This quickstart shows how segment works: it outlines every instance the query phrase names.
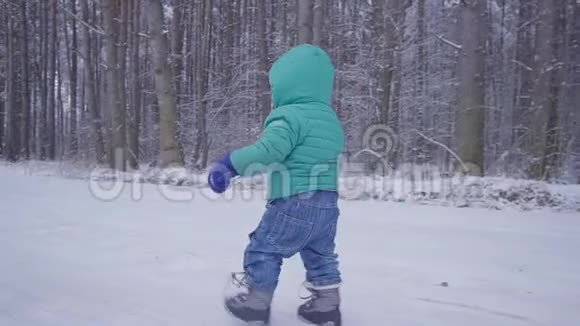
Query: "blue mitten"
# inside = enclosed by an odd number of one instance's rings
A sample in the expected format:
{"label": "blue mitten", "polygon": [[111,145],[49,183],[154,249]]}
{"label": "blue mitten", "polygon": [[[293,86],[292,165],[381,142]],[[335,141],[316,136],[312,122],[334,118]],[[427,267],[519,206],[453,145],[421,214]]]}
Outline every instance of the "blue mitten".
{"label": "blue mitten", "polygon": [[208,183],[210,187],[213,191],[217,193],[221,193],[225,192],[229,185],[232,178],[238,175],[232,163],[230,158],[230,154],[228,152],[222,160],[217,161],[213,163],[210,169],[208,177]]}

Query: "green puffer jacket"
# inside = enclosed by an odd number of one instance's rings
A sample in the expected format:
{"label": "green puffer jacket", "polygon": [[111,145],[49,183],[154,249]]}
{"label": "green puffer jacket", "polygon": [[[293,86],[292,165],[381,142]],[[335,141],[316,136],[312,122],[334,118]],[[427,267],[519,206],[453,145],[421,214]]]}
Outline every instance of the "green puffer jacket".
{"label": "green puffer jacket", "polygon": [[344,146],[344,132],[340,122],[331,105],[334,82],[334,67],[329,56],[320,48],[310,45],[302,45],[292,49],[277,60],[273,65],[269,73],[274,105],[274,109],[266,119],[264,130],[257,142],[234,151],[231,155],[232,165],[241,176],[251,176],[257,173],[268,173],[268,199],[275,199],[315,190],[337,190],[338,176],[338,160]]}

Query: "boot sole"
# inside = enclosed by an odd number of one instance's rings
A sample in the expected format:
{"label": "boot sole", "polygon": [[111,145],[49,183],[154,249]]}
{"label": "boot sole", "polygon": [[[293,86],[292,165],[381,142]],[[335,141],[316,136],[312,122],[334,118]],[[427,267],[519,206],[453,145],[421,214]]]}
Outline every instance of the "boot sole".
{"label": "boot sole", "polygon": [[233,318],[236,320],[242,322],[240,323],[244,323],[249,326],[269,326],[270,324],[269,322],[257,321],[246,321],[240,318],[233,313],[229,310],[226,304],[224,304],[224,308],[227,313]]}
{"label": "boot sole", "polygon": [[321,326],[341,326],[341,323],[330,322],[326,322],[321,324],[317,324],[307,320],[301,316],[299,315],[298,314],[299,319],[303,322],[307,324]]}

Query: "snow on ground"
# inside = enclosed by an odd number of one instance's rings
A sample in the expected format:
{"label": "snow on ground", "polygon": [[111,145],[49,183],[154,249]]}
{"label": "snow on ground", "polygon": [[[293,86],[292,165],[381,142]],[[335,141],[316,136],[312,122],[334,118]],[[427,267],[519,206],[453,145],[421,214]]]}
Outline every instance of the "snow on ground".
{"label": "snow on ground", "polygon": [[[222,309],[222,294],[229,272],[239,270],[247,235],[259,220],[264,204],[260,199],[211,200],[197,193],[191,201],[168,201],[155,185],[138,185],[132,193],[128,185],[120,197],[106,202],[94,197],[87,181],[27,175],[0,166],[0,325],[12,326],[195,325],[238,325]],[[345,325],[429,325],[456,326],[523,325],[574,326],[580,319],[580,259],[580,216],[576,213],[498,211],[423,206],[372,201],[343,201],[338,243],[345,283],[342,291]],[[301,325],[295,317],[295,309],[301,303],[297,293],[304,274],[297,258],[286,262],[273,310],[273,326]]]}
{"label": "snow on ground", "polygon": [[[536,181],[493,177],[484,178],[453,176],[429,165],[405,165],[398,170],[393,170],[385,176],[367,176],[356,169],[361,167],[351,163],[344,169],[340,178],[340,190],[341,198],[347,200],[367,200],[405,202],[425,205],[485,208],[498,210],[513,209],[526,211],[547,209],[557,211],[580,212],[580,184],[551,184]],[[143,166],[140,170],[131,172],[120,172],[107,169],[97,169],[93,166],[72,162],[55,162],[28,161],[17,163],[0,162],[0,167],[4,173],[43,176],[57,176],[71,179],[94,180],[115,180],[121,183],[141,183],[179,185],[186,187],[207,188],[207,174],[197,174],[182,168],[165,169]],[[264,192],[264,179],[259,176],[254,178],[235,179],[233,183],[237,192]]]}

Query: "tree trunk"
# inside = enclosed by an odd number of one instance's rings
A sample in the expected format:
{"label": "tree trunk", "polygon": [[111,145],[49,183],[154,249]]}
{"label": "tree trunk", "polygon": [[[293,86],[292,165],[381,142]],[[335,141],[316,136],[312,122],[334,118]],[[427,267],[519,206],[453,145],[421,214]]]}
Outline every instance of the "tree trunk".
{"label": "tree trunk", "polygon": [[[7,93],[5,76],[0,76],[0,92],[4,92],[5,94],[4,96],[0,96],[0,157],[4,157],[4,133],[6,106],[6,97]],[[0,26],[4,28],[3,24],[1,14],[0,17]],[[4,45],[7,45],[7,41]]]}
{"label": "tree trunk", "polygon": [[377,102],[378,123],[387,124],[388,103],[379,103],[379,99],[384,99],[387,92],[390,92],[390,87],[388,90],[384,88],[383,79],[383,72],[387,72],[389,67],[388,54],[388,44],[389,38],[394,38],[394,36],[388,33],[385,33],[386,29],[385,9],[386,1],[373,1],[372,4],[371,29],[371,38],[375,40],[370,47],[371,51],[374,55],[373,59],[377,61],[377,65],[374,67],[373,74],[373,78],[372,82],[374,87],[370,92],[376,92]]}
{"label": "tree trunk", "polygon": [[530,25],[534,15],[535,1],[527,0],[520,0],[519,8],[516,50],[515,67],[516,80],[518,81],[514,90],[512,124],[513,128],[512,141],[512,148],[513,154],[512,164],[515,166],[522,166],[525,161],[523,155],[526,148],[531,145],[527,141],[529,137],[531,98],[533,83],[533,30]]}
{"label": "tree trunk", "polygon": [[[67,132],[66,130],[66,126],[64,122],[64,104],[62,92],[63,86],[63,76],[61,66],[61,58],[57,53],[57,62],[56,101],[55,124],[55,161],[58,156],[60,162],[63,159],[65,146],[64,145]],[[57,39],[56,49],[60,49],[60,41],[61,40]]]}
{"label": "tree trunk", "polygon": [[49,63],[48,90],[47,130],[46,141],[45,139],[46,155],[48,160],[55,160],[56,156],[56,131],[55,127],[56,123],[56,83],[57,61],[57,46],[56,48],[57,40],[57,0],[49,0],[50,20],[49,19],[50,29],[50,33],[48,59]]}
{"label": "tree trunk", "polygon": [[[176,105],[176,122],[179,127],[185,123],[182,118],[181,104],[183,103],[186,92],[184,90],[186,73],[184,69],[185,61],[184,45],[186,41],[185,36],[185,25],[184,17],[186,14],[186,8],[185,1],[181,0],[173,0],[173,15],[172,20],[170,46],[172,70],[173,73]],[[185,129],[178,128],[177,141],[180,145],[180,149],[183,144],[184,135],[181,131]],[[182,161],[184,161],[182,149],[181,150]]]}
{"label": "tree trunk", "polygon": [[49,12],[49,1],[42,1],[40,5],[42,14],[40,14],[40,29],[41,35],[40,39],[41,47],[40,55],[41,59],[41,68],[40,95],[41,99],[40,108],[40,114],[37,123],[37,134],[38,136],[37,141],[40,152],[40,160],[47,160],[47,146],[46,144],[48,136],[48,129],[47,125],[48,117],[47,113],[49,104],[48,98],[49,88],[49,34],[49,15],[45,13]]}
{"label": "tree trunk", "polygon": [[552,43],[553,59],[549,69],[551,69],[549,104],[549,117],[546,138],[547,146],[546,151],[545,162],[546,178],[551,179],[557,179],[563,175],[562,170],[566,152],[564,136],[565,120],[561,120],[562,112],[566,112],[561,108],[565,106],[563,99],[564,93],[566,61],[565,56],[565,52],[567,25],[566,0],[554,0],[552,12],[553,20],[553,32]]}
{"label": "tree trunk", "polygon": [[408,9],[411,3],[406,0],[392,0],[387,2],[386,15],[388,18],[385,25],[384,18],[385,14],[382,7],[377,5],[374,10],[378,11],[378,17],[374,18],[380,21],[380,25],[376,31],[376,39],[380,39],[384,35],[384,42],[379,57],[381,62],[379,92],[381,101],[379,119],[380,123],[392,126],[398,115],[393,116],[391,107],[392,95],[393,79],[400,64],[396,64],[395,58],[401,45],[402,33],[401,25],[404,19],[406,10]]}
{"label": "tree trunk", "polygon": [[20,7],[22,26],[22,32],[23,34],[21,42],[21,55],[20,53],[22,72],[22,102],[20,128],[20,144],[21,150],[20,155],[20,159],[24,160],[28,160],[30,156],[29,145],[30,121],[30,88],[29,65],[28,31],[27,7],[25,1],[22,1]]}
{"label": "tree trunk", "polygon": [[121,3],[117,0],[105,0],[103,8],[104,23],[107,43],[105,51],[107,94],[108,99],[107,104],[111,111],[112,122],[110,164],[111,167],[124,172],[126,168],[125,143],[126,136],[125,129],[125,111],[122,105],[121,89],[119,88],[121,76],[120,77],[118,54],[119,50],[117,44],[118,38],[120,31],[119,22],[121,19]]}
{"label": "tree trunk", "polygon": [[[240,14],[236,10],[236,3],[241,0],[232,0],[224,3],[225,9],[225,18],[226,22],[223,31],[224,35],[223,48],[223,53],[220,54],[223,56],[223,65],[222,69],[224,76],[223,82],[225,90],[229,94],[234,91],[233,86],[233,70],[235,66],[234,63],[236,62],[235,51],[236,27],[235,25],[239,18],[235,18]],[[220,112],[219,116],[220,126],[224,128],[228,128],[232,120],[232,113],[231,106],[227,106]],[[230,142],[229,134],[225,141]],[[262,0],[258,0],[260,4]]]}
{"label": "tree trunk", "polygon": [[232,82],[232,69],[235,58],[235,47],[236,27],[235,29],[236,15],[239,14],[235,12],[236,8],[235,2],[241,1],[239,0],[226,1],[226,26],[223,31],[224,31],[224,51],[223,55],[225,56],[224,63],[224,71],[225,75],[224,80],[226,87],[229,87]]}
{"label": "tree trunk", "polygon": [[132,72],[131,87],[131,94],[132,102],[129,108],[128,125],[129,130],[128,141],[129,145],[128,158],[130,168],[137,169],[139,160],[139,140],[141,100],[141,93],[142,87],[140,73],[141,75],[139,54],[140,48],[140,37],[138,34],[140,30],[141,4],[141,0],[131,0],[133,12],[132,11],[131,38],[132,42],[131,49]]}
{"label": "tree trunk", "polygon": [[555,33],[556,21],[559,11],[555,1],[538,1],[538,11],[540,18],[536,28],[536,49],[534,57],[534,85],[531,97],[531,119],[529,155],[529,163],[527,171],[528,177],[535,179],[544,179],[548,177],[548,164],[550,141],[550,121],[554,121],[557,116],[557,99],[559,95],[559,85],[556,90],[552,87],[559,69],[555,48],[555,39],[559,37]]}
{"label": "tree trunk", "polygon": [[323,40],[324,17],[323,12],[324,14],[324,8],[325,0],[314,0],[313,11],[313,44],[318,46],[322,46]]}
{"label": "tree trunk", "polygon": [[160,0],[148,0],[148,18],[153,56],[155,79],[155,87],[160,110],[160,165],[164,167],[172,165],[183,165],[183,160],[181,151],[181,147],[178,141],[177,110],[176,96],[174,87],[173,74],[168,59],[170,54],[169,47],[169,42],[164,31],[164,21],[162,4]]}
{"label": "tree trunk", "polygon": [[[401,44],[404,33],[402,26],[407,11],[411,5],[411,2],[407,0],[389,0],[386,6],[386,15],[388,18],[385,25],[385,14],[382,6],[375,7],[379,17],[374,18],[381,24],[377,31],[377,39],[384,36],[384,43],[380,58],[382,62],[382,66],[379,72],[379,89],[378,93],[381,100],[379,114],[379,123],[389,126],[394,134],[399,138],[399,110],[401,75],[400,71],[401,63],[400,52]],[[398,154],[396,146],[389,155],[388,160],[395,165]]]}
{"label": "tree trunk", "polygon": [[[0,101],[0,156],[1,158],[4,154],[4,136],[5,114],[6,110],[5,105],[6,102],[4,98],[1,98]],[[4,81],[0,78],[0,90],[5,91]]]}
{"label": "tree trunk", "polygon": [[[5,119],[7,99],[7,76],[0,73],[0,94],[5,94],[0,96],[0,157],[4,157],[4,133]],[[0,3],[0,30],[5,31],[8,31],[8,23],[9,17],[7,8],[7,3]],[[5,49],[10,41],[10,38],[7,32],[3,33],[3,35],[0,35],[0,43]],[[0,70],[4,69],[6,73],[8,70],[8,62],[7,58],[4,58],[4,61],[0,60]]]}
{"label": "tree trunk", "polygon": [[[71,19],[72,39],[72,47],[73,51],[71,51],[70,56],[69,78],[70,84],[70,90],[69,92],[70,96],[69,125],[70,129],[69,136],[69,153],[71,157],[75,157],[78,151],[77,118],[78,104],[77,106],[78,74],[78,45],[77,26],[76,19]],[[70,0],[70,10],[73,15],[77,15],[76,0]]]}
{"label": "tree trunk", "polygon": [[235,0],[234,17],[234,33],[235,37],[234,48],[234,52],[237,52],[236,61],[232,63],[236,66],[241,58],[240,52],[242,36],[242,23],[241,8],[241,4],[242,0]]}
{"label": "tree trunk", "polygon": [[573,118],[571,136],[573,140],[572,145],[572,150],[575,154],[573,160],[572,174],[576,176],[576,182],[580,185],[580,105],[580,50],[580,4],[575,0],[572,4],[573,11],[571,19],[572,23],[570,27],[571,31],[569,38],[570,42],[569,47],[570,47],[569,62],[570,63],[569,70],[570,74],[569,79],[568,93],[570,98],[569,102],[571,106]]}
{"label": "tree trunk", "polygon": [[198,54],[196,85],[197,90],[196,92],[200,103],[199,108],[196,113],[196,129],[194,151],[193,159],[195,167],[199,169],[204,168],[207,162],[207,154],[209,150],[209,141],[207,131],[207,112],[208,100],[207,95],[209,83],[209,74],[210,58],[212,39],[212,14],[213,0],[202,0],[202,10],[199,11],[199,19],[201,31],[199,42],[200,45]]}
{"label": "tree trunk", "polygon": [[180,96],[182,95],[183,75],[183,57],[184,59],[183,51],[184,37],[183,18],[184,4],[183,0],[173,0],[173,11],[172,34],[172,40],[171,51],[173,66],[173,72],[175,76],[175,89],[177,105],[179,106],[180,100]]}
{"label": "tree trunk", "polygon": [[[29,47],[29,57],[32,61],[29,68],[29,88],[30,92],[29,108],[29,130],[28,134],[29,152],[31,158],[38,159],[39,157],[39,152],[37,146],[36,148],[38,138],[37,131],[37,118],[39,109],[42,105],[39,105],[39,96],[41,84],[39,80],[42,74],[41,67],[41,60],[40,55],[42,47],[42,33],[40,29],[40,23],[41,19],[39,14],[41,5],[37,3],[31,6],[28,4],[27,9],[28,14],[27,19],[30,23],[29,28],[29,36],[34,35],[36,42],[34,47]],[[36,76],[39,78],[30,78],[32,76]]]}
{"label": "tree trunk", "polygon": [[6,97],[7,101],[6,120],[6,131],[5,146],[6,154],[5,156],[8,161],[17,161],[19,152],[18,140],[18,127],[19,107],[20,107],[17,81],[18,79],[17,63],[16,42],[17,37],[16,35],[14,18],[11,14],[12,12],[9,7],[8,12],[7,33],[8,37],[7,42],[7,73],[6,71],[7,78]]}
{"label": "tree trunk", "polygon": [[[129,160],[127,141],[128,143],[127,126],[127,107],[128,99],[127,95],[128,93],[126,81],[127,71],[127,52],[128,44],[127,46],[129,27],[128,23],[129,17],[129,10],[130,0],[124,0],[119,3],[121,14],[120,12],[119,30],[117,52],[117,80],[118,84],[120,105],[119,110],[119,115],[121,122],[121,137],[123,137],[123,153],[122,155],[124,162]],[[126,169],[125,162],[123,168]]]}
{"label": "tree trunk", "polygon": [[298,43],[301,44],[308,43],[312,44],[314,36],[313,31],[313,19],[314,21],[313,12],[313,0],[298,0]]}
{"label": "tree trunk", "polygon": [[484,0],[475,0],[462,3],[458,27],[461,32],[462,50],[459,66],[459,105],[456,117],[456,138],[460,157],[463,162],[461,167],[465,170],[461,171],[469,175],[482,176],[484,171],[484,145],[485,91],[484,75],[485,67],[485,16],[486,6]]}
{"label": "tree trunk", "polygon": [[[98,105],[96,88],[97,84],[96,72],[94,68],[92,49],[92,43],[91,32],[88,26],[84,25],[82,29],[83,39],[84,43],[82,47],[84,62],[86,89],[86,94],[88,102],[88,108],[93,137],[95,144],[96,157],[97,163],[101,165],[108,161],[105,151],[104,140],[101,116]],[[88,3],[89,0],[81,0],[81,3],[84,21],[89,22],[90,15]]]}
{"label": "tree trunk", "polygon": [[[417,111],[415,121],[412,122],[420,132],[428,134],[427,115],[426,108],[428,100],[428,87],[427,83],[428,73],[427,21],[426,12],[426,0],[418,0],[417,7],[417,60],[417,81],[414,98],[416,102]],[[432,144],[426,141],[424,137],[413,135],[416,140],[415,145],[416,146],[414,159],[421,163],[431,162],[431,152]]]}
{"label": "tree trunk", "polygon": [[266,28],[266,0],[257,0],[258,4],[257,13],[257,34],[258,42],[259,64],[258,86],[260,119],[262,123],[264,122],[271,109],[268,81],[268,46]]}
{"label": "tree trunk", "polygon": [[290,9],[289,11],[289,6],[288,1],[283,1],[282,4],[283,17],[282,26],[282,33],[281,31],[282,37],[283,45],[287,47],[290,43],[289,22],[290,20],[288,16],[291,11]]}
{"label": "tree trunk", "polygon": [[[82,68],[82,77],[80,81],[80,95],[78,115],[79,124],[78,135],[78,144],[79,156],[87,162],[89,162],[90,152],[91,148],[89,138],[90,140],[90,133],[86,130],[90,128],[91,120],[86,116],[88,116],[86,107],[85,103],[87,103],[86,98],[86,71]],[[82,50],[80,47],[78,50],[80,56],[82,56]]]}

